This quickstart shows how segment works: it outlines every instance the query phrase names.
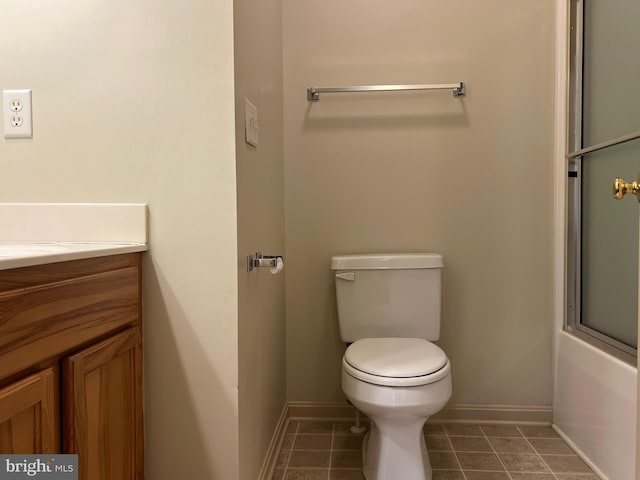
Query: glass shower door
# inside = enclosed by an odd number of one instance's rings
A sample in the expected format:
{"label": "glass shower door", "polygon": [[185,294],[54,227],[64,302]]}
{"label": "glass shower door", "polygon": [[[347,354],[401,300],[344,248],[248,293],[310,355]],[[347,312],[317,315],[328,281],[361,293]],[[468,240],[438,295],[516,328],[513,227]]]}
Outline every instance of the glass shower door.
{"label": "glass shower door", "polygon": [[580,326],[593,335],[603,335],[618,343],[618,348],[632,355],[637,347],[638,291],[638,204],[628,199],[622,203],[613,198],[611,186],[613,179],[617,177],[634,180],[640,172],[640,139],[586,155],[582,157],[582,201],[581,296],[582,302]]}
{"label": "glass shower door", "polygon": [[[640,138],[569,158],[570,200],[572,204],[569,250],[573,261],[573,278],[569,278],[569,300],[568,330],[634,364],[637,348],[638,297],[638,204],[632,201],[618,202],[612,196],[612,182],[617,176],[633,182],[640,173]],[[640,58],[632,52],[640,42],[640,3],[636,0],[585,0],[574,3],[572,91],[573,107],[572,143],[575,150],[585,149],[640,130]]]}

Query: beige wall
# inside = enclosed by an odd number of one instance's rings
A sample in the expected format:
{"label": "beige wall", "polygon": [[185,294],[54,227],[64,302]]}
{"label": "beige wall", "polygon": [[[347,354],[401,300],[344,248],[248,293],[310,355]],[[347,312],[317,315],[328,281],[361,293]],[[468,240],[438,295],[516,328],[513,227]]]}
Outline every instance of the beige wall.
{"label": "beige wall", "polygon": [[[246,255],[260,251],[266,255],[284,254],[284,208],[282,62],[282,0],[257,1],[253,0],[235,0],[234,6],[236,124],[238,222],[239,368],[240,460],[240,479],[255,480],[286,399],[286,358],[285,353],[284,272],[274,276],[263,268],[246,273]],[[246,96],[257,108],[260,126],[258,147],[254,148],[244,142],[244,100]]]}
{"label": "beige wall", "polygon": [[[534,2],[497,0],[452,3],[416,0],[375,4],[362,0],[343,2],[287,1],[284,6],[285,189],[287,274],[286,278],[288,400],[342,401],[340,385],[340,359],[344,348],[338,335],[333,280],[328,264],[332,253],[436,251],[444,254],[442,346],[453,363],[453,404],[551,405],[552,207],[554,1],[548,0]],[[316,105],[307,102],[304,92],[309,85],[324,86],[399,83],[447,83],[467,81],[468,97],[459,100],[444,92],[324,95]]]}
{"label": "beige wall", "polygon": [[172,480],[177,478],[238,479],[238,392],[236,202],[234,138],[232,0],[111,1],[107,2],[62,0],[57,2],[3,2],[1,9],[0,50],[0,89],[33,88],[34,140],[8,141],[0,137],[0,201],[87,202],[144,202],[150,205],[150,250],[144,261],[146,477],[155,480]]}

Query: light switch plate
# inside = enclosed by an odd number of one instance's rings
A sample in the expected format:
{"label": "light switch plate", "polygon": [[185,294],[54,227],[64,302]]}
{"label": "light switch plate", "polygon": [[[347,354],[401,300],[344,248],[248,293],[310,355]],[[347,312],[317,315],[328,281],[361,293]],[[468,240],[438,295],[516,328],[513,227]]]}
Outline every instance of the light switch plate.
{"label": "light switch plate", "polygon": [[4,130],[4,138],[32,138],[32,115],[31,92],[30,88],[23,90],[3,90],[2,94],[3,98],[2,107]]}
{"label": "light switch plate", "polygon": [[258,145],[258,132],[259,128],[258,121],[258,112],[256,106],[251,103],[246,97],[245,99],[245,142],[255,147],[259,146]]}

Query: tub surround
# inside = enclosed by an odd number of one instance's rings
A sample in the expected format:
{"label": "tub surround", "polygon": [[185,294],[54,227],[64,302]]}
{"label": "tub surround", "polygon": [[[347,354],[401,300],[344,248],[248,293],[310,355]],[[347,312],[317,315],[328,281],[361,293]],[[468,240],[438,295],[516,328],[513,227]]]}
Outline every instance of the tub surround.
{"label": "tub surround", "polygon": [[556,429],[594,468],[602,473],[603,478],[619,480],[635,480],[636,425],[637,411],[636,389],[637,381],[637,369],[566,332],[559,331],[557,335],[555,387],[554,391],[553,422]]}
{"label": "tub surround", "polygon": [[112,255],[140,252],[147,250],[147,206],[143,204],[88,204],[2,203],[0,207],[0,270],[16,268]]}

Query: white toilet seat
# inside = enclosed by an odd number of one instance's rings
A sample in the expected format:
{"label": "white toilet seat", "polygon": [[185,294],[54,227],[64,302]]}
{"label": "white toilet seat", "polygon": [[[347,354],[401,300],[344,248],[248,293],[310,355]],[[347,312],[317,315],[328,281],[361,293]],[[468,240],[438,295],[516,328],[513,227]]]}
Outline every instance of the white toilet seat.
{"label": "white toilet seat", "polygon": [[436,345],[423,339],[409,338],[366,338],[358,341],[349,346],[343,358],[343,368],[346,373],[359,380],[375,385],[402,387],[421,386],[431,384],[444,378],[450,374],[450,365],[445,353]]}

